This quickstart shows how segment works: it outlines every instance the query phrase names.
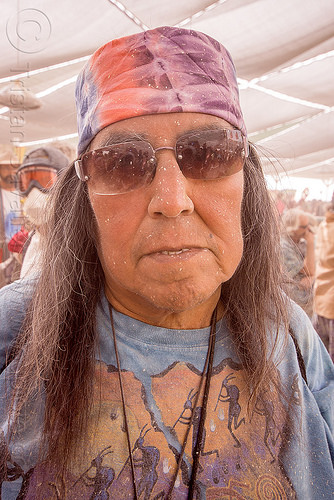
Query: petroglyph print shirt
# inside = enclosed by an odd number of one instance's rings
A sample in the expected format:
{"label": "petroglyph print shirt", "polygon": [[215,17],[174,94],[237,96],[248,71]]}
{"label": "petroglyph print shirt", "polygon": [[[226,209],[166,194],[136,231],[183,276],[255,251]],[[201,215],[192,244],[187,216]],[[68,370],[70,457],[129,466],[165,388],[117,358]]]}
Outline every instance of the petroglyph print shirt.
{"label": "petroglyph print shirt", "polygon": [[[333,424],[333,365],[306,316],[296,307],[290,323],[297,335],[307,368],[308,387],[301,376],[294,345],[290,340],[287,353],[278,367],[285,398],[275,393],[261,395],[250,415],[246,411],[248,392],[244,372],[238,359],[224,320],[218,322],[213,370],[195,491],[198,499],[327,499],[334,493],[334,481],[331,454],[334,449],[330,428]],[[140,499],[164,499],[169,489],[190,418],[194,414],[182,464],[176,481],[172,498],[176,500],[187,499],[192,462],[192,452],[201,412],[201,396],[196,406],[195,400],[207,352],[209,328],[197,330],[167,330],[142,323],[115,311],[113,315],[117,337],[138,494]],[[66,499],[133,499],[133,487],[118,377],[107,300],[103,297],[97,311],[97,320],[100,342],[96,362],[96,393],[88,433],[82,443],[85,451],[84,460],[69,469],[65,480]],[[35,499],[37,489],[47,499],[59,499],[60,487],[49,468],[36,465],[39,436],[41,426],[43,401],[35,401],[29,409],[31,418],[9,447],[8,476],[2,478],[2,499]],[[1,339],[8,339],[13,313],[13,293],[18,297],[20,285],[13,285],[0,297],[1,307],[6,294],[6,305],[1,315]],[[295,427],[285,447],[283,441],[286,411]],[[1,404],[2,448],[6,448],[6,412]]]}

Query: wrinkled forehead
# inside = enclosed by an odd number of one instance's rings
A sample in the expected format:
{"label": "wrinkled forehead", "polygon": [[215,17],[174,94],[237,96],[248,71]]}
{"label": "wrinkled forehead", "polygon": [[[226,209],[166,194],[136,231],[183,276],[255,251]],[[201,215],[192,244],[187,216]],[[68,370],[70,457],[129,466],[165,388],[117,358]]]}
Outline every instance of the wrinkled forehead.
{"label": "wrinkled forehead", "polygon": [[220,118],[214,116],[201,113],[168,113],[164,114],[148,115],[126,119],[107,126],[98,133],[91,142],[89,149],[94,149],[105,146],[123,142],[128,142],[132,140],[136,140],[148,141],[154,146],[173,145],[177,139],[187,133],[198,132],[210,130],[233,129],[232,125]]}

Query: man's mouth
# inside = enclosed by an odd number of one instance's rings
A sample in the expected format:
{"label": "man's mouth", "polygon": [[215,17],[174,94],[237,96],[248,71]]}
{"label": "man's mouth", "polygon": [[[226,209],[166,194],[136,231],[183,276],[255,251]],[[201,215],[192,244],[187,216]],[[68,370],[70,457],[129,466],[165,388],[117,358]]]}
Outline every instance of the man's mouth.
{"label": "man's mouth", "polygon": [[190,251],[190,249],[189,248],[186,248],[182,249],[173,251],[169,251],[165,250],[158,253],[160,253],[164,255],[176,255],[180,254],[184,252]]}

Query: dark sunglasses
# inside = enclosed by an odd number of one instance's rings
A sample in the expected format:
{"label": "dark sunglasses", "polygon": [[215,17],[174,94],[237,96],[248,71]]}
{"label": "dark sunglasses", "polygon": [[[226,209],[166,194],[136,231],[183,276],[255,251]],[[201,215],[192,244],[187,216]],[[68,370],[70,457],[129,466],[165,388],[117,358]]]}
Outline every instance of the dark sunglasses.
{"label": "dark sunglasses", "polygon": [[173,150],[180,169],[185,177],[191,179],[209,180],[220,179],[231,175],[241,170],[248,152],[247,140],[238,129],[215,129],[196,132],[190,132],[178,138],[174,147],[161,147],[154,149],[150,143],[142,140],[120,143],[87,152],[82,155],[81,159],[75,161],[75,169],[80,180],[89,182],[93,193],[104,195],[115,195],[135,190],[150,184],[154,177],[157,165],[156,152],[165,149]]}
{"label": "dark sunglasses", "polygon": [[57,170],[49,167],[39,166],[31,166],[22,168],[22,170],[18,170],[16,178],[17,178],[17,187],[21,195],[27,196],[34,187],[38,188],[41,192],[47,192],[57,179]]}

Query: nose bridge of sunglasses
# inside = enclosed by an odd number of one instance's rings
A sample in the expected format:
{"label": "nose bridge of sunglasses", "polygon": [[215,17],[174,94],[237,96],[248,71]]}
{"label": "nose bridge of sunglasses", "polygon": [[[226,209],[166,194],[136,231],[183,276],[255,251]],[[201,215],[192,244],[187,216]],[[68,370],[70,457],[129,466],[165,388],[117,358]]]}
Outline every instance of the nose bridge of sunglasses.
{"label": "nose bridge of sunglasses", "polygon": [[156,153],[164,150],[168,150],[173,151],[176,155],[175,149],[174,147],[168,146],[161,146],[163,147],[159,147],[155,149],[154,150],[154,154],[156,157],[157,159]]}
{"label": "nose bridge of sunglasses", "polygon": [[[160,151],[167,150],[172,151],[174,154],[174,158],[176,159],[176,163],[174,159],[174,163],[173,167],[175,168],[176,166],[180,172],[181,171],[183,174],[182,168],[180,164],[180,160],[182,160],[182,155],[179,155],[177,152],[176,147],[167,146],[164,146],[154,149],[154,153],[157,160],[157,169],[159,166],[159,160],[156,155],[157,151],[159,153]],[[161,157],[160,162],[162,159]],[[166,167],[167,166],[163,167],[166,168]]]}

